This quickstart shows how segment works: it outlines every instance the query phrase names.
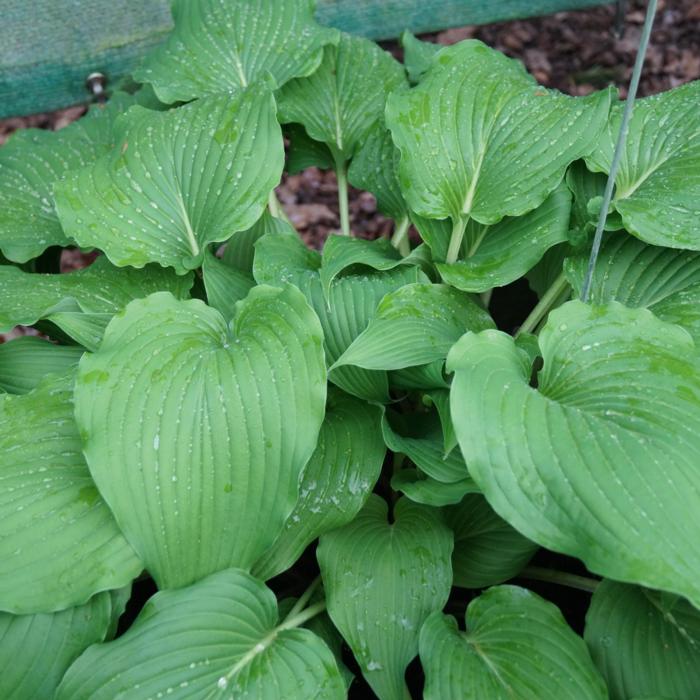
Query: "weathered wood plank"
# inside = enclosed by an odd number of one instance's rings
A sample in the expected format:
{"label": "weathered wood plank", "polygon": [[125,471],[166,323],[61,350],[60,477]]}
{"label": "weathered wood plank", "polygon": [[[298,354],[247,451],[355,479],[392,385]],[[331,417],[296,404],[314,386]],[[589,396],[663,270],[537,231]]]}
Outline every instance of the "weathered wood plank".
{"label": "weathered wood plank", "polygon": [[[105,74],[112,85],[131,71],[150,48],[164,39],[172,24],[167,0],[0,0],[0,117],[51,110],[87,101],[90,97],[84,81],[94,70]],[[605,4],[605,0],[319,0],[317,15],[323,23],[376,39],[396,37],[405,29],[421,32],[469,24],[478,24]]]}

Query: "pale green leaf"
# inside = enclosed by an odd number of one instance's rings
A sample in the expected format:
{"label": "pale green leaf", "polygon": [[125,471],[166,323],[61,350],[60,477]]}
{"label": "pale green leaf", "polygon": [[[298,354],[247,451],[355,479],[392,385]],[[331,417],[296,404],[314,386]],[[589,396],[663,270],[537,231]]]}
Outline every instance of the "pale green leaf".
{"label": "pale green leaf", "polygon": [[5,564],[0,575],[0,610],[22,614],[53,611],[84,604],[94,593],[128,584],[142,570],[142,565],[120,532],[112,515],[96,489],[84,460],[79,432],[73,418],[72,375],[49,378],[32,392],[21,396],[0,395],[0,451],[4,455],[0,475],[0,558]]}
{"label": "pale green leaf", "polygon": [[76,366],[85,348],[74,346],[60,346],[40,338],[30,336],[20,337],[0,345],[0,389],[13,394],[24,394],[36,388],[45,376],[49,374],[61,374]]}
{"label": "pale green leaf", "polygon": [[320,535],[351,521],[361,509],[379,477],[386,450],[381,435],[379,409],[336,391],[330,394],[327,410],[315,450],[304,471],[301,483],[299,499],[273,546],[254,564],[253,573],[261,579],[268,579],[290,568],[308,545]]}
{"label": "pale green leaf", "polygon": [[551,313],[538,339],[545,367],[539,374],[537,390],[530,386],[530,358],[505,334],[494,331],[465,335],[451,351],[447,368],[455,372],[451,392],[451,410],[459,443],[472,476],[496,512],[528,538],[545,547],[580,558],[591,571],[619,580],[677,592],[700,605],[700,526],[698,462],[700,451],[700,372],[694,344],[685,330],[659,320],[648,310],[627,308],[616,302],[601,307],[570,301]]}
{"label": "pale green leaf", "polygon": [[438,511],[400,499],[394,506],[393,523],[387,523],[387,504],[378,496],[372,495],[363,509],[352,523],[322,536],[317,552],[327,599],[329,616],[351,648],[365,678],[381,700],[402,700],[408,696],[403,673],[417,652],[420,627],[431,612],[442,608],[448,598],[451,582],[452,535],[442,521]]}
{"label": "pale green leaf", "polygon": [[678,596],[604,580],[599,584],[594,593],[586,617],[585,638],[594,661],[607,681],[611,700],[626,700],[633,697],[667,697],[676,700],[696,700],[700,695],[700,611]]}
{"label": "pale green leaf", "polygon": [[200,266],[208,243],[226,241],[236,232],[248,229],[260,218],[271,191],[280,179],[284,157],[281,130],[276,120],[274,99],[268,85],[252,85],[234,97],[226,96],[209,97],[165,113],[154,113],[135,106],[122,118],[122,135],[116,148],[91,166],[70,174],[55,187],[57,212],[65,231],[82,246],[101,248],[115,265],[141,267],[150,262],[172,267],[179,275]]}
{"label": "pale green leaf", "polygon": [[54,613],[39,613],[32,615],[15,615],[8,613],[0,613],[0,696],[9,700],[35,700],[52,699],[65,672],[75,659],[91,644],[99,643],[110,637],[116,621],[123,611],[128,595],[122,595],[120,591],[98,593],[82,606],[71,608]]}
{"label": "pale green leaf", "polygon": [[254,286],[255,282],[250,274],[245,273],[226,263],[214,255],[211,251],[206,251],[202,266],[202,273],[208,304],[219,311],[225,319],[231,319],[234,315],[236,303],[246,297],[250,289]]}
{"label": "pale green leaf", "polygon": [[478,488],[475,483],[470,477],[457,481],[448,483],[439,481],[426,475],[419,469],[406,468],[401,470],[394,474],[391,480],[392,489],[405,494],[407,498],[416,503],[437,507],[450,505],[458,503],[469,493],[477,492]]}
{"label": "pale green leaf", "polygon": [[401,152],[400,179],[404,195],[414,211],[424,217],[442,219],[449,217],[456,223],[471,218],[482,224],[494,224],[506,216],[519,216],[539,206],[561,181],[568,165],[592,150],[607,118],[611,96],[609,90],[585,98],[567,96],[538,86],[517,62],[475,40],[469,40],[440,50],[419,85],[408,91],[394,93],[387,102],[386,121]]}
{"label": "pale green leaf", "polygon": [[[111,313],[86,313],[78,311],[56,311],[45,316],[48,326],[42,323],[36,324],[50,335],[56,335],[60,341],[62,333],[88,350],[94,351],[99,347],[106,328],[112,317]],[[59,329],[56,333],[54,329]]]}
{"label": "pale green leaf", "polygon": [[[518,279],[539,262],[548,249],[567,240],[571,207],[571,196],[565,187],[560,186],[534,211],[519,217],[507,217],[492,226],[483,225],[471,220],[467,225],[459,260],[453,264],[437,263],[436,267],[443,281],[459,289],[470,292],[481,292],[508,284]],[[438,260],[445,260],[451,227],[443,225],[441,243],[439,251],[431,245],[434,257]]]}
{"label": "pale green leaf", "polygon": [[420,656],[426,677],[424,700],[540,700],[546,699],[606,700],[608,696],[602,679],[593,664],[583,641],[569,628],[557,607],[525,589],[514,586],[498,586],[490,589],[469,604],[466,614],[466,632],[461,632],[454,617],[434,612],[422,627],[420,638]]}
{"label": "pale green leaf", "polygon": [[[662,320],[680,325],[692,335],[696,343],[700,348],[700,253],[648,245],[622,232],[605,235],[595,269],[590,290],[591,303],[603,303],[614,300],[631,307],[647,307]],[[580,294],[588,263],[588,253],[567,258],[564,268],[568,279],[576,293]]]}
{"label": "pale green leaf", "polygon": [[278,93],[280,122],[302,124],[310,137],[327,145],[337,161],[342,163],[352,157],[376,122],[382,118],[387,95],[406,83],[403,68],[392,56],[367,39],[341,34],[338,44],[325,46],[323,59],[318,69],[309,76],[288,82]]}
{"label": "pale green leaf", "polygon": [[457,440],[450,412],[449,397],[449,391],[440,389],[437,389],[430,392],[429,397],[437,409],[441,425],[443,435],[444,455],[449,455],[457,445]]}
{"label": "pale green leaf", "polygon": [[467,588],[483,588],[506,581],[519,573],[535,553],[538,546],[523,536],[495,513],[483,496],[476,494],[469,494],[457,505],[443,509],[445,520],[454,532],[455,544],[452,559],[454,578],[454,585]]}
{"label": "pale green leaf", "polygon": [[328,298],[332,281],[344,270],[354,265],[362,265],[377,270],[387,270],[392,269],[402,264],[411,264],[410,260],[403,258],[390,242],[383,238],[370,241],[349,236],[331,234],[324,244],[322,259],[322,266],[319,272],[324,293]]}
{"label": "pale green leaf", "polygon": [[343,681],[332,653],[325,643],[309,630],[279,624],[275,595],[259,581],[242,570],[228,569],[209,576],[189,587],[155,594],[147,603],[129,630],[115,641],[90,647],[68,670],[58,690],[55,700],[140,700],[171,696],[180,700],[222,700],[233,697],[248,697],[263,700],[309,700],[339,700],[345,696]]}
{"label": "pale green leaf", "polygon": [[[647,243],[662,246],[700,250],[700,111],[698,105],[700,98],[700,81],[694,81],[671,90],[636,101],[630,122],[624,152],[616,178],[616,188],[612,205],[621,216],[625,229]],[[608,126],[598,143],[597,149],[585,159],[592,170],[608,173],[622,118],[623,104],[614,107]]]}
{"label": "pale green leaf", "polygon": [[51,245],[65,246],[72,243],[62,229],[55,211],[53,199],[53,185],[69,171],[88,165],[112,148],[116,137],[112,127],[117,116],[135,102],[135,97],[117,92],[107,104],[93,106],[85,117],[56,132],[36,129],[23,129],[16,132],[0,150],[0,249],[11,261],[24,262],[39,255]]}
{"label": "pale green leaf", "polygon": [[446,285],[418,283],[404,286],[386,295],[378,305],[376,314],[364,332],[356,338],[331,368],[349,365],[378,370],[392,370],[425,364],[444,359],[452,346],[466,330],[480,331],[495,326],[490,316],[467,294]]}
{"label": "pale green leaf", "polygon": [[326,376],[319,322],[299,291],[290,286],[282,290],[259,285],[237,306],[235,317],[229,325],[221,315],[198,300],[181,302],[164,292],[134,302],[112,320],[98,352],[81,359],[76,387],[76,417],[84,437],[84,448],[91,473],[124,532],[161,588],[182,586],[232,565],[249,568],[278,536],[298,497],[300,474],[313,451],[325,409]]}
{"label": "pale green leaf", "polygon": [[322,46],[337,40],[337,31],[317,25],[313,17],[316,0],[246,0],[240,3],[226,0],[174,0],[173,5],[175,29],[165,42],[149,54],[141,67],[133,73],[137,81],[152,84],[158,98],[167,103],[190,100],[215,93],[237,93],[270,74],[276,87],[295,77],[309,75],[317,68],[322,57]]}
{"label": "pale green leaf", "polygon": [[[384,295],[407,284],[427,279],[417,267],[403,265],[387,271],[375,271],[365,267],[338,276],[332,281],[328,298],[324,296],[320,279],[321,257],[317,252],[308,249],[297,236],[271,235],[260,240],[256,245],[254,276],[258,283],[277,285],[290,282],[302,290],[318,316],[324,332],[324,343],[328,365],[334,363],[357,337],[364,331],[376,312],[377,306]],[[353,396],[376,402],[389,401],[386,373],[366,370],[356,367],[343,367],[331,371],[329,380]]]}

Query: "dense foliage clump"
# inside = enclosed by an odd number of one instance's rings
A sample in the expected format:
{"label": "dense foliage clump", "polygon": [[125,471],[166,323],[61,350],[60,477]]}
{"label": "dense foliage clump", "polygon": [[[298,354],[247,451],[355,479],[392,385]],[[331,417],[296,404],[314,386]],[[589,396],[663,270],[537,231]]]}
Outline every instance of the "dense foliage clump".
{"label": "dense foliage clump", "polygon": [[[404,36],[405,65],[369,41],[317,25],[310,0],[181,0],[174,4],[175,30],[133,76],[139,83],[58,133],[20,132],[0,152],[0,332],[22,324],[43,332],[0,345],[0,696],[10,699],[267,698],[284,700],[375,695],[383,700],[535,698],[696,700],[700,695],[700,155],[700,81],[636,103],[588,304],[579,300],[623,108],[612,89],[576,98],[540,87],[518,63],[473,40],[442,48]],[[305,247],[274,197],[282,173],[314,166],[336,170],[342,229],[318,252]],[[347,204],[348,183],[372,193],[396,226],[392,241],[354,239]],[[535,579],[583,588],[577,605],[588,613],[575,632]],[[526,281],[540,300],[517,328],[505,327],[492,302],[509,305]],[[41,274],[69,246],[102,252],[90,267],[70,274]]]}

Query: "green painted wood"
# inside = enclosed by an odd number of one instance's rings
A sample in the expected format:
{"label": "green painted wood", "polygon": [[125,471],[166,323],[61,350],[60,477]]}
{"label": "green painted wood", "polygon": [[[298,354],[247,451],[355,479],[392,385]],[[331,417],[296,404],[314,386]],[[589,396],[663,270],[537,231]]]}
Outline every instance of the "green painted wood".
{"label": "green painted wood", "polygon": [[[87,76],[96,71],[105,74],[111,86],[130,73],[147,51],[163,39],[172,26],[168,0],[0,0],[0,117],[48,111],[89,101],[90,95],[85,83]],[[322,23],[375,39],[396,38],[405,28],[417,33],[470,24],[480,24],[606,4],[605,0],[319,0],[317,15]]]}

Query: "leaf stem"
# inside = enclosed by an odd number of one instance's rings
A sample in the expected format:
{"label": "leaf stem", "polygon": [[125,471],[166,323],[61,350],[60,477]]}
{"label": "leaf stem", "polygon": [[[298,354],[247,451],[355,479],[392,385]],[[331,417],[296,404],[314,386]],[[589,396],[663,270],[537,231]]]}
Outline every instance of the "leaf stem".
{"label": "leaf stem", "polygon": [[319,574],[312,582],[309,586],[299,598],[289,612],[285,618],[285,622],[299,613],[306,605],[321,581],[321,578]]}
{"label": "leaf stem", "polygon": [[537,566],[528,566],[520,572],[519,577],[527,579],[553,583],[562,585],[591,593],[594,592],[599,584],[599,580]]}
{"label": "leaf stem", "polygon": [[455,263],[459,255],[459,254],[469,217],[462,216],[453,222],[453,226],[445,262],[449,264]]}
{"label": "leaf stem", "polygon": [[410,220],[408,216],[405,216],[404,218],[397,222],[391,239],[391,243],[405,258],[410,252],[410,245],[408,239],[408,232],[410,225]]}
{"label": "leaf stem", "polygon": [[588,302],[593,275],[602,240],[604,228],[613,192],[615,181],[628,133],[629,124],[648,45],[657,6],[657,0],[649,0],[642,34],[638,48],[629,88],[609,173],[604,192],[603,200],[597,224],[586,274],[581,293],[582,302]]}
{"label": "leaf stem", "polygon": [[276,627],[276,632],[302,626],[304,623],[320,614],[326,610],[327,605],[325,599],[309,606],[302,611],[291,617],[288,616],[281,624]]}
{"label": "leaf stem", "polygon": [[347,169],[347,162],[339,152],[334,151],[335,168],[337,181],[339,210],[340,217],[341,231],[342,235],[350,235],[349,213],[348,194]]}
{"label": "leaf stem", "polygon": [[269,193],[268,204],[268,208],[271,215],[275,218],[281,219],[294,228],[294,227],[283,208],[277,197],[274,189]]}
{"label": "leaf stem", "polygon": [[542,296],[538,303],[525,320],[515,334],[516,337],[523,333],[531,333],[548,312],[569,284],[563,271],[555,280]]}

